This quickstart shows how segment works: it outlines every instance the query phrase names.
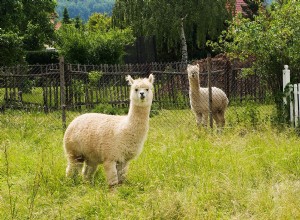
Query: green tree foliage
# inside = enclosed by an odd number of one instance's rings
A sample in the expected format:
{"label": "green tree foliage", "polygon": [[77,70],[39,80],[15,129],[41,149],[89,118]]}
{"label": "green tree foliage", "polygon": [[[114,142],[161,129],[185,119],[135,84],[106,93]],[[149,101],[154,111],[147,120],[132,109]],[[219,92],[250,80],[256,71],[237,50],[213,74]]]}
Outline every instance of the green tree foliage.
{"label": "green tree foliage", "polygon": [[62,23],[67,24],[69,24],[71,22],[69,14],[67,8],[64,8],[63,12],[63,16]]}
{"label": "green tree foliage", "polygon": [[110,18],[107,14],[95,13],[90,16],[88,21],[87,24],[89,30],[93,31],[97,31],[97,30],[101,31],[106,32],[111,29],[112,25],[111,16]]}
{"label": "green tree foliage", "polygon": [[24,60],[23,59],[22,38],[16,33],[15,33],[11,31],[4,31],[4,30],[0,28],[0,66],[9,66],[15,64],[20,63]]}
{"label": "green tree foliage", "polygon": [[257,69],[263,80],[265,80],[272,89],[277,104],[281,104],[281,98],[275,94],[282,91],[282,73],[283,65],[288,64],[293,72],[300,72],[300,27],[300,2],[298,1],[287,0],[285,3],[272,5],[269,10],[265,10],[261,9],[253,21],[249,19],[242,18],[241,16],[233,20],[230,25],[228,31],[223,33],[219,40],[219,44],[213,44],[214,48],[224,51],[233,58],[244,59],[251,57],[255,58],[255,62],[253,68]]}
{"label": "green tree foliage", "polygon": [[215,39],[226,27],[224,21],[231,18],[231,11],[234,7],[235,1],[221,0],[217,1],[205,0],[202,1],[186,0],[117,0],[113,12],[113,24],[116,26],[121,28],[131,26],[136,37],[154,35],[156,36],[157,48],[161,58],[171,54],[178,58],[181,56],[181,39],[180,35],[181,31],[181,19],[184,18],[184,29],[186,36],[189,51],[192,56],[199,56],[199,49],[205,49],[205,43],[207,39]]}
{"label": "green tree foliage", "polygon": [[4,0],[0,1],[0,28],[7,30],[7,29],[10,30],[17,28],[18,24],[15,22],[18,20],[20,20],[20,13],[18,13],[22,10],[21,7],[22,6],[20,1],[8,0]]}
{"label": "green tree foliage", "polygon": [[[72,24],[70,25],[64,25],[57,33],[57,47],[60,53],[65,56],[65,60],[70,63],[91,64],[102,64],[104,63],[109,64],[120,63],[124,54],[124,49],[125,45],[131,44],[134,40],[131,29],[127,29],[121,30],[116,28],[104,31],[100,29],[94,28],[82,28],[78,29]],[[89,25],[93,22],[88,22]]]}
{"label": "green tree foliage", "polygon": [[[53,24],[49,21],[54,14],[55,5],[55,1],[49,0],[48,1],[42,0],[29,1],[27,0],[4,0],[0,2],[0,10],[1,14],[0,19],[0,28],[2,29],[0,37],[3,39],[7,37],[11,39],[12,33],[15,33],[14,46],[20,53],[24,50],[36,50],[44,48],[44,44],[49,44],[52,42],[54,35],[54,29]],[[16,59],[12,53],[6,53],[4,51],[15,50],[11,48],[6,48],[6,46],[11,44],[2,43],[0,47],[5,49],[0,50],[0,60],[8,59],[12,60],[6,64],[14,63]]]}
{"label": "green tree foliage", "polygon": [[113,6],[115,2],[115,0],[100,0],[102,1],[96,0],[83,0],[85,1],[79,0],[72,1],[68,0],[57,0],[57,4],[56,11],[58,12],[60,19],[61,17],[62,19],[63,15],[64,8],[67,8],[70,16],[70,18],[75,18],[76,16],[80,16],[83,20],[85,22],[89,19],[90,15],[97,12],[98,13],[106,13],[110,15],[112,11]]}
{"label": "green tree foliage", "polygon": [[87,39],[87,33],[80,29],[76,29],[74,25],[64,25],[58,30],[57,35],[56,48],[59,50],[60,54],[64,56],[67,62],[84,64],[88,63],[88,51],[89,45]]}
{"label": "green tree foliage", "polygon": [[[20,31],[21,36],[26,34],[25,40],[27,39],[31,42],[30,38],[34,38],[35,44],[29,44],[26,49],[35,50],[43,48],[45,43],[51,43],[54,35],[54,29],[53,24],[49,21],[54,14],[55,6],[55,2],[51,0],[46,1],[44,0],[37,0],[33,1],[23,0],[21,1],[17,1],[20,5],[20,11],[18,11],[19,15],[19,19],[14,21],[17,27]],[[24,43],[26,47],[26,42],[24,42]]]}
{"label": "green tree foliage", "polygon": [[74,24],[77,29],[79,29],[83,27],[83,23],[80,17],[78,16],[76,16],[74,20]]}

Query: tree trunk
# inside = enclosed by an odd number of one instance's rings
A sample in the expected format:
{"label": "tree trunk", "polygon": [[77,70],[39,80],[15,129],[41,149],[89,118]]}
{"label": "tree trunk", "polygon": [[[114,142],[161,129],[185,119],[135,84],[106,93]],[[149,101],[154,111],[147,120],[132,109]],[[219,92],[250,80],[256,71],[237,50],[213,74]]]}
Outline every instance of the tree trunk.
{"label": "tree trunk", "polygon": [[182,52],[181,50],[182,54],[182,62],[187,63],[188,59],[188,57],[187,45],[184,29],[184,23],[183,25],[184,20],[186,17],[182,18],[181,19],[181,42],[182,50],[181,48]]}

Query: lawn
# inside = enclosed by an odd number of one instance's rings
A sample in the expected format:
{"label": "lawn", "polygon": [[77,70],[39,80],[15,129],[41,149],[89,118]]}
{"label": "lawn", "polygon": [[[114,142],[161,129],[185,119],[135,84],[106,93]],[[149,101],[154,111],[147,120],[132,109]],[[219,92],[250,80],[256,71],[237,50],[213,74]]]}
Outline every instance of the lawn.
{"label": "lawn", "polygon": [[[86,184],[79,179],[73,181],[65,177],[66,160],[63,153],[62,144],[63,133],[59,113],[52,113],[47,115],[36,113],[7,113],[0,115],[0,219],[300,219],[300,140],[294,130],[289,128],[279,129],[272,127],[270,121],[271,106],[265,106],[261,109],[244,107],[235,108],[231,107],[227,114],[228,123],[222,133],[197,130],[193,116],[189,110],[171,111],[163,111],[151,118],[149,134],[141,155],[130,164],[127,183],[110,190],[106,184],[102,166],[95,175],[95,185]],[[70,119],[76,114],[68,114]]]}

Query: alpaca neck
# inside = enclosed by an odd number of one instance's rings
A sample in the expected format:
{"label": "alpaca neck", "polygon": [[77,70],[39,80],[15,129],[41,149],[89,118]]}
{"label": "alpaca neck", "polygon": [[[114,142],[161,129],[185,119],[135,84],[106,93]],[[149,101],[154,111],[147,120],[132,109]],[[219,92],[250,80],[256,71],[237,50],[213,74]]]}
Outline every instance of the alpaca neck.
{"label": "alpaca neck", "polygon": [[200,93],[200,84],[199,80],[195,79],[196,80],[190,80],[190,93],[194,95],[199,95]]}
{"label": "alpaca neck", "polygon": [[148,127],[149,121],[150,110],[151,106],[142,107],[140,106],[135,105],[131,103],[130,104],[130,109],[129,107],[128,117],[130,124],[130,125],[135,126],[143,126]]}

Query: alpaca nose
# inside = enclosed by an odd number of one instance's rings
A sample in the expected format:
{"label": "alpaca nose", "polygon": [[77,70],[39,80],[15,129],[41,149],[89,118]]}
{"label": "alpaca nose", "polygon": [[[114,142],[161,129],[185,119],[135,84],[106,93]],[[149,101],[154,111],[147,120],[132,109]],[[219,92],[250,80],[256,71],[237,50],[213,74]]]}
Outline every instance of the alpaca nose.
{"label": "alpaca nose", "polygon": [[142,99],[146,98],[145,97],[144,92],[140,92],[141,98]]}

